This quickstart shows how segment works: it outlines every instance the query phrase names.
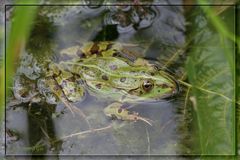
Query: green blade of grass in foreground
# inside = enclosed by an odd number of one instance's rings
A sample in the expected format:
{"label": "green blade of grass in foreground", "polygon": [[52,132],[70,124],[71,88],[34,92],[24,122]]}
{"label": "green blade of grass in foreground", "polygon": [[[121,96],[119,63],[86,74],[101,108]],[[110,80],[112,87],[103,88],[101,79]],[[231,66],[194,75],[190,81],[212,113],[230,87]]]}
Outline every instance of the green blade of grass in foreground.
{"label": "green blade of grass in foreground", "polygon": [[[13,79],[14,73],[16,69],[16,65],[22,52],[24,51],[27,40],[30,33],[32,24],[36,13],[37,7],[38,6],[25,6],[21,5],[23,6],[14,6],[13,17],[11,20],[10,29],[8,36],[7,34],[6,45],[6,78],[6,82],[4,82],[4,68],[1,68],[1,75],[0,77],[3,82],[1,84],[1,93],[0,97],[4,97],[4,89],[6,86],[6,95],[8,95],[9,91],[9,86],[10,88]],[[18,1],[18,4],[37,4],[37,0],[21,0],[23,1]],[[0,119],[2,119],[5,104],[4,103],[4,98],[1,100]],[[6,84],[5,86],[3,85]]]}
{"label": "green blade of grass in foreground", "polygon": [[3,63],[4,50],[3,45],[4,47],[4,30],[3,25],[0,25],[0,41],[1,45],[0,49],[1,47],[0,60],[0,123],[2,118],[3,113],[3,109],[2,109],[4,105],[4,61]]}

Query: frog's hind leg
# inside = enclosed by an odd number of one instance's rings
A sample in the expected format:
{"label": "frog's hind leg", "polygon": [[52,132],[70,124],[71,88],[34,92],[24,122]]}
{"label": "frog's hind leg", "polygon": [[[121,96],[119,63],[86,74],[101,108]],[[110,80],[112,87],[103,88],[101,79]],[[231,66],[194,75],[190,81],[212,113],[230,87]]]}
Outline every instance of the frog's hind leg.
{"label": "frog's hind leg", "polygon": [[84,119],[88,125],[89,128],[92,128],[89,121],[88,121],[87,117],[82,110],[77,107],[71,103],[66,99],[65,98],[61,98],[61,100],[68,109],[69,107],[69,109],[74,116],[75,111],[79,116],[80,116],[84,118]]}
{"label": "frog's hind leg", "polygon": [[89,128],[92,128],[89,121],[88,121],[87,117],[82,110],[77,107],[68,101],[68,100],[64,95],[63,93],[61,97],[60,95],[59,98],[61,101],[62,102],[63,102],[66,107],[70,110],[74,117],[75,114],[73,113],[77,113],[79,116],[83,117],[83,118],[86,122],[87,123]]}
{"label": "frog's hind leg", "polygon": [[70,102],[69,101],[63,91],[60,85],[59,86],[56,80],[53,76],[51,76],[47,78],[47,82],[51,91],[55,94],[62,103],[64,103],[64,104],[71,112],[74,117],[75,113],[77,113],[79,115],[84,118],[84,119],[87,123],[89,127],[90,129],[91,127],[91,126],[89,122],[86,117],[86,116],[83,112],[83,111],[78,108]]}
{"label": "frog's hind leg", "polygon": [[152,126],[151,121],[153,120],[150,120],[150,119],[139,116],[140,115],[136,112],[134,112],[127,110],[125,105],[119,102],[115,102],[111,104],[104,109],[104,111],[105,115],[113,118],[122,120],[131,121],[136,121],[140,120]]}

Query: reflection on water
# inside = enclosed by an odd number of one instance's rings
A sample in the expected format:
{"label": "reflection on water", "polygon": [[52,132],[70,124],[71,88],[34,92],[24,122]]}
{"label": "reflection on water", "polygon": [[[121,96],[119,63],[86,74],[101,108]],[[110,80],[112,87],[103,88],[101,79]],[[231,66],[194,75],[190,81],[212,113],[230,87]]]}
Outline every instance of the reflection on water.
{"label": "reflection on water", "polygon": [[139,6],[108,6],[109,10],[104,18],[104,25],[117,25],[117,29],[119,33],[124,33],[129,32],[132,28],[132,30],[136,30],[149,27],[153,22],[155,17],[156,17],[157,12],[153,10],[154,8],[155,7]]}
{"label": "reflection on water", "polygon": [[[142,103],[136,105],[129,110],[136,111],[142,116],[153,120],[153,127],[143,122],[125,122],[117,120],[112,120],[104,115],[103,109],[112,102],[88,95],[84,101],[78,102],[74,105],[82,109],[91,125],[93,129],[104,128],[98,131],[86,132],[86,134],[68,136],[72,134],[89,130],[87,124],[81,117],[72,115],[71,113],[62,103],[57,105],[45,103],[41,100],[35,99],[34,103],[30,104],[23,100],[20,104],[12,105],[13,101],[9,104],[6,120],[8,132],[7,133],[7,154],[60,154],[64,155],[97,154],[164,154],[168,155],[173,154],[180,154],[191,153],[187,139],[181,139],[188,136],[184,122],[189,113],[183,114],[183,96],[179,95],[170,101],[164,100],[157,103]],[[135,52],[140,56],[157,59],[162,63],[175,52],[178,48],[184,44],[185,38],[184,33],[185,29],[181,6],[103,6],[95,5],[93,6],[44,6],[40,7],[39,13],[27,47],[26,52],[37,59],[36,65],[32,60],[30,69],[22,64],[17,71],[25,74],[33,83],[28,87],[34,92],[37,88],[34,81],[36,77],[41,76],[41,72],[38,68],[38,64],[43,64],[44,60],[49,59],[55,61],[59,61],[58,52],[62,49],[77,44],[82,44],[88,41],[117,41],[132,44],[133,47],[129,47],[130,50]],[[178,66],[170,66],[170,70],[174,73],[183,64],[179,63]]]}
{"label": "reflection on water", "polygon": [[35,105],[29,110],[22,109],[24,106],[19,106],[8,110],[7,123],[7,127],[16,132],[17,139],[13,139],[13,135],[8,138],[8,154],[28,154],[32,152],[35,154],[61,154],[65,155],[92,154],[165,154],[181,154],[181,144],[179,144],[179,139],[182,135],[178,133],[178,126],[181,118],[179,114],[176,110],[176,106],[183,104],[179,103],[175,103],[164,101],[153,104],[140,104],[130,110],[138,111],[141,115],[154,121],[152,126],[140,121],[136,122],[131,122],[113,121],[105,116],[103,112],[103,109],[106,103],[91,99],[91,101],[78,104],[87,115],[90,122],[93,128],[103,128],[112,125],[112,127],[98,132],[89,133],[81,135],[69,137],[61,141],[57,138],[62,138],[75,133],[88,130],[88,127],[80,117],[73,117],[69,111],[70,110],[65,110],[63,105],[58,106],[54,113],[42,107],[52,107],[50,106],[39,106]]}

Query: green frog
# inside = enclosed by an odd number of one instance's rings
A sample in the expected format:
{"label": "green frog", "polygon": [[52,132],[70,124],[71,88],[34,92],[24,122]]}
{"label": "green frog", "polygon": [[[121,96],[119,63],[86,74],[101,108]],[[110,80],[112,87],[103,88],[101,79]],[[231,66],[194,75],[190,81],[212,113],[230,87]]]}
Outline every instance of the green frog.
{"label": "green frog", "polygon": [[54,103],[63,102],[72,112],[77,111],[83,116],[86,116],[78,108],[72,105],[75,102],[81,101],[87,92],[91,95],[103,99],[108,99],[115,102],[105,107],[104,112],[106,116],[127,121],[136,121],[141,120],[151,125],[150,120],[141,116],[135,112],[130,112],[126,106],[126,104],[133,104],[145,102],[156,102],[176,95],[179,91],[179,87],[177,81],[170,75],[164,71],[158,68],[156,64],[143,58],[138,58],[131,52],[125,49],[124,48],[124,44],[112,42],[89,42],[81,46],[76,46],[70,47],[61,51],[61,56],[65,57],[64,60],[57,62],[49,62],[43,73],[45,75],[38,79],[37,87],[41,95],[43,95],[48,102]]}

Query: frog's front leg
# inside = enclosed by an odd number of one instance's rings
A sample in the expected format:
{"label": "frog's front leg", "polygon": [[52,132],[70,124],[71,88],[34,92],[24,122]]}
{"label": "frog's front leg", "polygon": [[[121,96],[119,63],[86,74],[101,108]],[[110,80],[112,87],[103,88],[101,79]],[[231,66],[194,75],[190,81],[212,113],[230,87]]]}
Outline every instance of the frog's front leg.
{"label": "frog's front leg", "polygon": [[119,102],[115,102],[111,104],[104,109],[104,111],[105,115],[110,117],[122,120],[131,121],[136,121],[140,120],[143,121],[148,124],[152,126],[153,125],[149,122],[152,120],[139,116],[140,115],[136,112],[132,112],[123,107],[123,104]]}

